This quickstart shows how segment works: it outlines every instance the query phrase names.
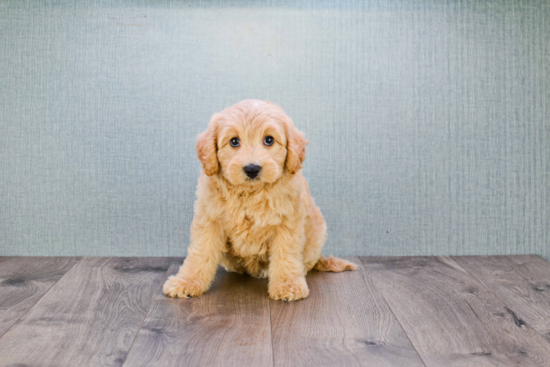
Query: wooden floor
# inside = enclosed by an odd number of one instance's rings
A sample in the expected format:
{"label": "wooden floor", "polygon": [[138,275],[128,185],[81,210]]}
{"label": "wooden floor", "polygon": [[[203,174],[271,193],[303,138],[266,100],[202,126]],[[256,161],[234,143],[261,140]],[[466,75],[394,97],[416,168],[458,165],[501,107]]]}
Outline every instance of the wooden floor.
{"label": "wooden floor", "polygon": [[169,258],[66,258],[0,257],[0,366],[327,366],[550,366],[550,263],[537,256],[452,257],[348,258],[360,265],[360,271],[340,273],[310,273],[307,278],[310,289],[309,299],[291,303],[268,300],[266,281],[220,271],[210,292],[196,299],[168,299],[161,294],[161,285],[166,277],[176,272],[183,259]]}

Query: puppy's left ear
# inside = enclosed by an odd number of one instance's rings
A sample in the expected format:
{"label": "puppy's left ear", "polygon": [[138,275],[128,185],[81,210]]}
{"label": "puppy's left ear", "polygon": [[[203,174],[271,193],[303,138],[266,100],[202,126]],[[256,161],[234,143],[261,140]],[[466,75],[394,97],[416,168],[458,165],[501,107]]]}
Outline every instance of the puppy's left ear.
{"label": "puppy's left ear", "polygon": [[217,125],[218,127],[217,115],[214,115],[211,120],[206,131],[200,134],[198,137],[196,145],[196,149],[199,159],[203,165],[203,169],[206,175],[211,176],[218,173],[219,167],[217,156]]}
{"label": "puppy's left ear", "polygon": [[303,133],[296,129],[291,120],[286,124],[287,150],[286,167],[288,171],[292,174],[294,174],[302,168],[301,164],[305,159],[305,149],[308,142],[305,138]]}

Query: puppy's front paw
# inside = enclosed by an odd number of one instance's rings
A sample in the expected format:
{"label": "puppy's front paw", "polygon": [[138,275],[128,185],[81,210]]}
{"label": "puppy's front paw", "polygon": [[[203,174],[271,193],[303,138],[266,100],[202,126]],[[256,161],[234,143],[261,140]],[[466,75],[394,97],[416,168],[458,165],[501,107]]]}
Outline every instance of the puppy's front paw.
{"label": "puppy's front paw", "polygon": [[190,277],[186,277],[184,278],[176,276],[172,276],[167,279],[163,286],[163,291],[164,295],[175,298],[183,298],[194,297],[199,296],[207,291],[207,287],[206,287],[197,279]]}
{"label": "puppy's front paw", "polygon": [[274,300],[294,301],[309,297],[309,289],[305,280],[305,278],[301,277],[303,278],[292,279],[276,282],[269,282],[269,297]]}

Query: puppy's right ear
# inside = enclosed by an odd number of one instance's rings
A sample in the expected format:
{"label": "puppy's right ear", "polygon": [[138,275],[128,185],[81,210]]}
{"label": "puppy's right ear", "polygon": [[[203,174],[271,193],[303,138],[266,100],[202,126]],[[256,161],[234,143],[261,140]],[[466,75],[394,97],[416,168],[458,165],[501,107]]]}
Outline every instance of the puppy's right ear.
{"label": "puppy's right ear", "polygon": [[211,176],[217,173],[219,169],[219,166],[217,158],[217,145],[216,141],[217,137],[218,115],[214,115],[211,120],[206,131],[200,134],[197,139],[196,148],[199,160],[201,161],[205,175]]}

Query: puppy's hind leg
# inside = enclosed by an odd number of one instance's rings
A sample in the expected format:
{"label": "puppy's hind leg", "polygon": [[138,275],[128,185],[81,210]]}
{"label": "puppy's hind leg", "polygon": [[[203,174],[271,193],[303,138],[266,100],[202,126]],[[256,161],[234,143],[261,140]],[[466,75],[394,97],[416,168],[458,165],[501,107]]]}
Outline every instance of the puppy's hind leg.
{"label": "puppy's hind leg", "polygon": [[329,272],[342,272],[348,270],[353,270],[351,271],[357,270],[357,265],[346,260],[338,258],[331,256],[328,258],[321,256],[316,264],[313,268],[318,271]]}
{"label": "puppy's hind leg", "polygon": [[251,256],[244,259],[244,265],[246,268],[246,272],[251,276],[259,279],[268,278],[268,265],[267,261],[263,262],[259,258],[255,256]]}
{"label": "puppy's hind leg", "polygon": [[235,257],[228,254],[224,254],[222,257],[220,264],[224,267],[227,272],[234,272],[239,274],[243,274],[246,273],[246,269]]}

